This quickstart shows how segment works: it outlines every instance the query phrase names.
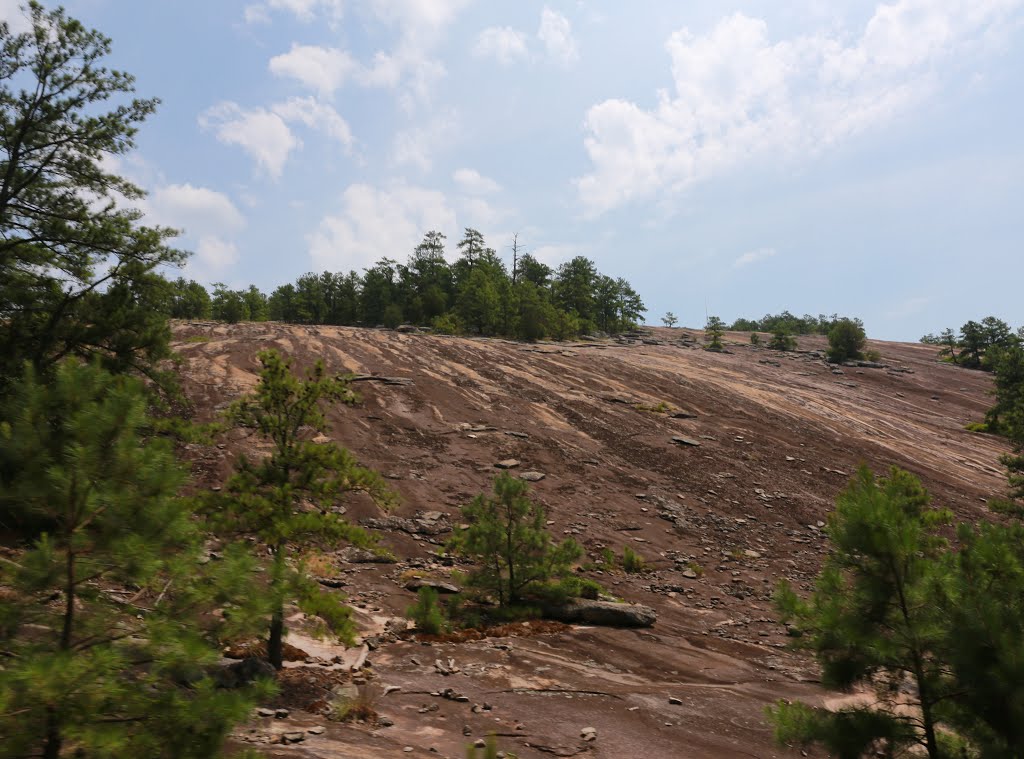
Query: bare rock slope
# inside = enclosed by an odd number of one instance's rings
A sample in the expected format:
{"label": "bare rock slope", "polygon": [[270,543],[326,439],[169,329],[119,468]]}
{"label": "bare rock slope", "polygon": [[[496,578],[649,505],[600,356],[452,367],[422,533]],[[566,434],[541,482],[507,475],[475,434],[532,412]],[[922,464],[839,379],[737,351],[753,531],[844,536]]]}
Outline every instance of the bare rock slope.
{"label": "bare rock slope", "polygon": [[[292,698],[288,720],[258,719],[238,739],[265,744],[271,755],[316,757],[463,756],[466,745],[491,733],[517,756],[678,757],[800,756],[774,747],[762,710],[777,698],[825,699],[810,661],[785,649],[785,631],[776,621],[770,592],[781,577],[808,588],[828,547],[821,530],[836,495],[862,460],[878,470],[894,463],[919,475],[938,501],[964,519],[981,518],[985,498],[1002,493],[1001,440],[965,431],[990,405],[988,376],[936,362],[934,348],[915,344],[875,343],[881,366],[828,366],[822,358],[823,338],[801,338],[799,353],[778,353],[746,345],[746,335],[727,335],[727,354],[700,351],[686,330],[653,329],[625,340],[538,345],[348,328],[253,324],[230,326],[192,323],[175,327],[186,391],[204,420],[256,383],[257,350],[274,347],[303,366],[322,358],[331,371],[359,374],[360,406],[331,410],[329,435],[389,478],[402,504],[388,516],[356,496],[347,506],[349,519],[371,520],[400,563],[365,563],[358,552],[336,553],[329,573],[355,604],[370,646],[355,654],[355,681],[370,678],[382,689],[376,710],[387,718],[376,724],[335,725],[316,713],[326,698]],[[547,507],[555,535],[573,535],[594,558],[602,548],[630,546],[648,562],[648,572],[592,574],[614,595],[655,609],[655,626],[635,629],[550,624],[499,637],[425,644],[394,633],[414,594],[405,587],[411,574],[445,581],[448,570],[435,556],[465,502],[489,488],[500,461],[532,480],[531,491]],[[194,469],[203,487],[222,482],[236,453],[259,444],[235,430],[224,448],[193,450]]]}

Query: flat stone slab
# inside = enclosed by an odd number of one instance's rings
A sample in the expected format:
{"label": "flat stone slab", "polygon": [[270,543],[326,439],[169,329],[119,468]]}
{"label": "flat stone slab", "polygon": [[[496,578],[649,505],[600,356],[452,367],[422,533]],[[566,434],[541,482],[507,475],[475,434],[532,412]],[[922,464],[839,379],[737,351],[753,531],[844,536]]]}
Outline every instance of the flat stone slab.
{"label": "flat stone slab", "polygon": [[681,445],[687,446],[698,447],[702,445],[699,441],[689,438],[681,436],[673,436],[671,439],[672,442]]}

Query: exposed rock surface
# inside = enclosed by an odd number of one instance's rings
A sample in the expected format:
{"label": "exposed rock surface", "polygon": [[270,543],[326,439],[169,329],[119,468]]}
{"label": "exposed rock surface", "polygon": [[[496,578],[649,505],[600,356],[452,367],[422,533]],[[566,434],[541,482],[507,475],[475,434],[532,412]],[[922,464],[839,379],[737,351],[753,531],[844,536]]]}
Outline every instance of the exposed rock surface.
{"label": "exposed rock surface", "polygon": [[[970,521],[987,517],[983,500],[1005,491],[1001,440],[965,431],[966,422],[980,420],[991,403],[991,377],[937,362],[933,346],[868,341],[886,368],[826,366],[824,337],[800,337],[799,351],[779,352],[748,345],[748,333],[725,335],[731,355],[700,351],[701,331],[659,328],[569,346],[444,337],[384,330],[263,324],[203,324],[177,326],[175,350],[183,356],[183,387],[197,409],[197,421],[206,421],[258,381],[257,349],[274,347],[293,358],[300,370],[323,358],[331,373],[362,375],[359,405],[329,407],[326,437],[350,449],[361,462],[386,474],[400,501],[385,515],[362,493],[345,495],[345,518],[370,528],[399,563],[361,563],[360,553],[332,553],[331,586],[347,596],[365,645],[349,651],[305,645],[310,661],[290,661],[279,675],[281,694],[271,706],[289,707],[291,716],[237,731],[239,742],[306,759],[373,759],[384,756],[464,756],[466,746],[497,732],[500,747],[525,759],[573,756],[801,757],[799,750],[776,747],[763,718],[764,707],[780,698],[825,702],[812,661],[787,649],[786,628],[778,622],[770,595],[782,577],[806,591],[830,546],[822,528],[836,496],[863,460],[878,471],[894,463],[919,475],[938,503]],[[548,477],[530,485],[531,496],[545,506],[552,535],[577,539],[586,552],[584,576],[600,583],[608,594],[655,611],[654,627],[510,626],[497,635],[458,641],[411,641],[402,617],[416,597],[404,584],[413,574],[441,577],[466,568],[444,552],[449,531],[463,522],[459,507],[492,488],[497,462],[511,458]],[[239,429],[217,446],[190,445],[187,452],[200,487],[221,486],[238,454],[259,455],[268,449],[254,434]],[[328,722],[322,717],[340,683],[355,689],[386,683],[402,687],[380,698],[376,709],[394,725]],[[627,545],[645,561],[645,571],[627,575],[618,563]],[[678,418],[642,410],[663,404],[697,414]],[[281,734],[302,731],[301,743],[280,746]],[[596,741],[583,741],[584,726],[597,727]],[[674,436],[701,443],[699,447],[672,442]],[[447,688],[466,701],[440,695]]]}

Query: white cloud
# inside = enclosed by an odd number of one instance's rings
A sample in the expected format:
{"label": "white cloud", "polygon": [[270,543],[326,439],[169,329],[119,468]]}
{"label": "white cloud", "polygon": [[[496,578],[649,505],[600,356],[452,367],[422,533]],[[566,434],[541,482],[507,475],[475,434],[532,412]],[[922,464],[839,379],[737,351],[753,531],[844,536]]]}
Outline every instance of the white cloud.
{"label": "white cloud", "polygon": [[290,52],[275,56],[269,60],[269,71],[278,76],[294,78],[307,87],[317,91],[321,97],[330,97],[358,68],[356,61],[344,50],[317,46],[293,44]]}
{"label": "white cloud", "polygon": [[195,257],[190,260],[190,267],[207,277],[223,271],[237,263],[240,257],[238,249],[236,245],[217,236],[211,235],[200,237],[196,249]]}
{"label": "white cloud", "polygon": [[323,132],[329,137],[338,141],[349,151],[352,147],[354,140],[348,123],[330,106],[319,102],[311,97],[302,98],[294,97],[284,102],[273,105],[272,109],[274,113],[287,122],[299,122],[310,128]]}
{"label": "white cloud", "polygon": [[518,59],[527,57],[528,51],[524,34],[510,27],[490,27],[483,30],[477,38],[473,51],[476,56],[493,58],[503,65],[509,65]]}
{"label": "white cloud", "polygon": [[763,248],[748,252],[738,257],[733,264],[733,268],[741,268],[757,262],[762,261],[777,255],[777,251],[772,248]]}
{"label": "white cloud", "polygon": [[501,189],[499,184],[493,180],[480,174],[476,170],[465,168],[460,168],[453,173],[453,179],[462,191],[468,194],[473,195],[491,194],[497,192]]}
{"label": "white cloud", "polygon": [[289,124],[298,123],[323,133],[342,144],[348,152],[352,149],[354,139],[348,123],[330,106],[310,97],[303,98],[295,97],[266,108],[245,109],[233,102],[223,102],[209,109],[199,116],[200,127],[214,131],[219,141],[226,144],[239,146],[253,157],[259,166],[275,179],[280,178],[291,151],[302,148],[302,142],[293,132]]}
{"label": "white cloud", "polygon": [[238,231],[246,225],[246,219],[226,194],[203,187],[196,187],[187,183],[157,187],[146,200],[147,213],[156,223],[182,229],[186,234],[202,236]]}
{"label": "white cloud", "polygon": [[249,5],[244,8],[243,15],[246,24],[270,24],[271,18],[268,9],[262,5]]}
{"label": "white cloud", "polygon": [[437,153],[452,145],[458,130],[458,118],[453,112],[437,116],[422,126],[399,131],[395,136],[392,152],[392,158],[396,166],[412,165],[423,171],[429,170]]}
{"label": "white cloud", "polygon": [[908,111],[936,90],[941,66],[961,62],[1018,15],[1023,0],[898,0],[878,6],[859,37],[848,43],[849,35],[823,33],[770,42],[766,22],[738,13],[720,20],[706,35],[695,35],[685,28],[674,32],[666,42],[675,89],[658,93],[658,104],[648,110],[626,100],[606,100],[588,109],[584,144],[592,163],[592,171],[576,181],[586,212],[600,213],[633,200],[680,190],[754,160],[811,156],[870,129],[877,129]]}
{"label": "white cloud", "polygon": [[300,21],[307,23],[314,21],[320,16],[326,17],[330,22],[335,23],[341,19],[344,6],[343,0],[268,0],[263,3],[248,5],[244,10],[244,18],[247,23],[270,23],[270,10],[287,12],[293,15]]}
{"label": "white cloud", "polygon": [[0,0],[0,21],[4,21],[8,23],[11,32],[17,34],[31,30],[31,25],[30,18],[24,11],[21,6],[24,4],[24,0]]}
{"label": "white cloud", "polygon": [[407,38],[415,37],[419,38],[434,37],[450,24],[461,10],[469,4],[472,0],[369,0],[369,6],[376,16],[383,21],[398,26]]}
{"label": "white cloud", "polygon": [[261,168],[274,178],[280,177],[290,152],[301,145],[281,116],[262,108],[244,110],[236,103],[227,101],[214,106],[199,116],[199,121],[201,128],[215,131],[218,140],[225,144],[239,146],[253,157]]}
{"label": "white cloud", "polygon": [[567,64],[575,61],[579,58],[577,44],[572,32],[570,21],[567,17],[545,6],[542,11],[540,24],[537,35],[540,40],[544,45],[549,55]]}
{"label": "white cloud", "polygon": [[369,267],[383,256],[404,259],[429,230],[436,229],[452,236],[456,229],[456,216],[442,193],[403,184],[384,189],[362,184],[353,184],[344,192],[339,213],[324,218],[316,232],[308,237],[313,270],[344,271]]}

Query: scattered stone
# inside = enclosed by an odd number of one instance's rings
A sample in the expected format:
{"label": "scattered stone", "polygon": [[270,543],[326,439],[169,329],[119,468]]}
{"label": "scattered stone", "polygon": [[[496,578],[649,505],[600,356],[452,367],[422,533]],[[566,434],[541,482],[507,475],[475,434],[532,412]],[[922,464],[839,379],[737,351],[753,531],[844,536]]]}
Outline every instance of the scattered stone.
{"label": "scattered stone", "polygon": [[388,717],[382,716],[377,718],[377,726],[386,728],[394,726],[394,721]]}
{"label": "scattered stone", "polygon": [[515,459],[507,459],[497,462],[494,466],[497,468],[506,470],[518,467],[521,463]]}
{"label": "scattered stone", "polygon": [[591,742],[597,739],[597,732],[596,728],[592,727],[586,727],[581,730],[581,736],[585,742]]}
{"label": "scattered stone", "polygon": [[671,439],[672,442],[680,445],[696,447],[702,446],[700,442],[687,437],[679,436],[673,436]]}
{"label": "scattered stone", "polygon": [[256,710],[257,716],[267,718],[275,716],[275,711],[276,710],[264,707],[261,707]]}
{"label": "scattered stone", "polygon": [[280,719],[284,719],[289,717],[290,713],[289,709],[281,708],[276,709],[274,714],[275,718]]}
{"label": "scattered stone", "polygon": [[325,733],[326,729],[322,726],[314,726],[314,727],[307,729],[307,733],[313,735],[321,735]]}
{"label": "scattered stone", "polygon": [[668,700],[669,705],[673,705],[678,706],[683,705],[683,701],[676,697],[670,697]]}
{"label": "scattered stone", "polygon": [[505,435],[521,439],[529,439],[529,435],[525,433],[516,431],[505,431]]}
{"label": "scattered stone", "polygon": [[305,733],[295,731],[297,732],[287,732],[282,734],[280,742],[288,744],[297,743],[304,741],[306,737]]}
{"label": "scattered stone", "polygon": [[677,411],[669,414],[669,418],[676,419],[693,419],[698,418],[698,415],[695,413],[687,411]]}
{"label": "scattered stone", "polygon": [[357,564],[372,563],[391,564],[396,563],[397,559],[392,555],[386,552],[374,551],[353,546],[348,546],[336,552],[338,557],[342,562]]}
{"label": "scattered stone", "polygon": [[546,474],[538,471],[528,471],[520,474],[519,478],[528,482],[537,482],[546,478]]}

